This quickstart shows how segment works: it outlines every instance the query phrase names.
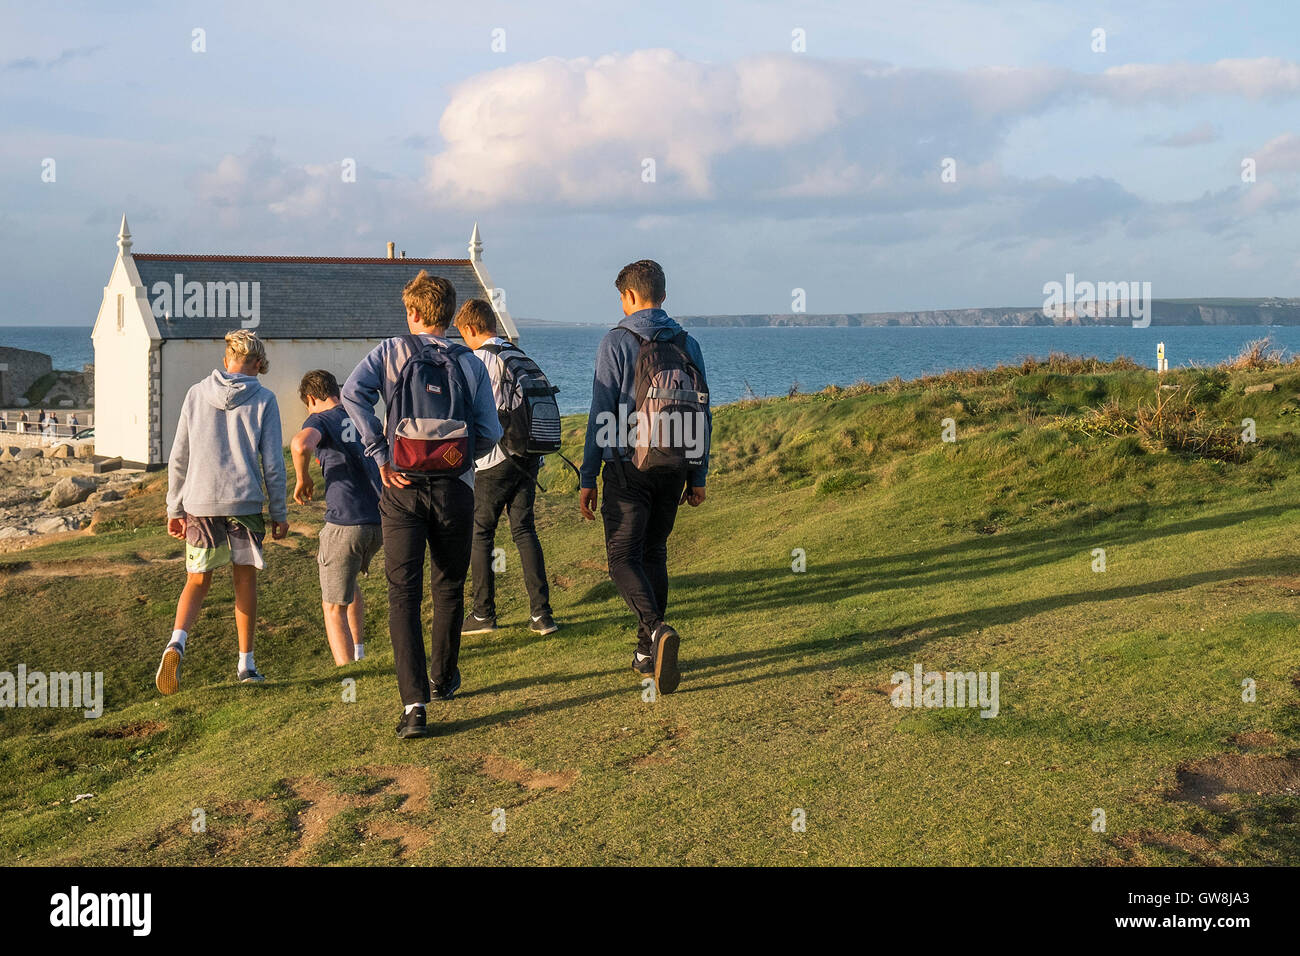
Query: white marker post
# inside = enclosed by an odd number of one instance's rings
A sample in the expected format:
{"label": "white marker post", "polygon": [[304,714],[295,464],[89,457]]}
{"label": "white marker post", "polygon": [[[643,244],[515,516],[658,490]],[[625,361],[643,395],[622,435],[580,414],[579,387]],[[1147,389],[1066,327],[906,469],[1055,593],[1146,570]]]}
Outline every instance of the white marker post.
{"label": "white marker post", "polygon": [[1168,365],[1165,353],[1165,344],[1161,342],[1157,344],[1157,373],[1165,373],[1168,369]]}

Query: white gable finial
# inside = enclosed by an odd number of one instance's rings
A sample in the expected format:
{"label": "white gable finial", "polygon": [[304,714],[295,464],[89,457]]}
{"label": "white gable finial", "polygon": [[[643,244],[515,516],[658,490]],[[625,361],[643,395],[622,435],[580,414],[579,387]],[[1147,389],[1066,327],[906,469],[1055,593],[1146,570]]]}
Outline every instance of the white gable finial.
{"label": "white gable finial", "polygon": [[481,261],[482,247],[482,243],[477,222],[475,222],[468,249],[470,254],[470,260],[474,262]]}
{"label": "white gable finial", "polygon": [[122,218],[119,234],[117,238],[117,244],[119,249],[122,254],[127,254],[132,246],[132,241],[125,213]]}

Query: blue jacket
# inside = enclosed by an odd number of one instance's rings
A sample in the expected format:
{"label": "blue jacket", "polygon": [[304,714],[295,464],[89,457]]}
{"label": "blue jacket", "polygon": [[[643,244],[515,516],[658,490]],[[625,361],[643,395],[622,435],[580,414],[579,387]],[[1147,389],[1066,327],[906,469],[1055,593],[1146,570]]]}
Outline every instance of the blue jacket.
{"label": "blue jacket", "polygon": [[[625,329],[631,329],[648,338],[656,330],[668,328],[675,333],[682,331],[681,327],[660,308],[640,310],[627,316],[601,340],[597,354],[582,466],[580,472],[582,488],[595,488],[602,460],[614,460],[616,451],[611,448],[600,448],[597,443],[598,418],[603,412],[617,416],[620,403],[630,415],[635,407],[635,371],[641,340]],[[686,350],[701,372],[707,377],[702,353],[695,339],[688,336]],[[707,452],[703,464],[689,475],[691,487],[704,487],[708,470]],[[622,457],[628,457],[627,449],[618,449]],[[708,413],[711,427],[711,408]]]}
{"label": "blue jacket", "polygon": [[[380,466],[390,464],[391,455],[385,430],[375,412],[376,403],[396,384],[398,374],[415,351],[407,335],[384,340],[361,361],[341,389],[341,403],[360,434],[366,453]],[[484,363],[467,348],[458,359],[472,393],[472,435],[474,454],[478,455],[481,449],[491,449],[502,437],[491,381]],[[446,338],[422,334],[421,338],[446,346],[450,344]],[[460,477],[473,488],[473,468]]]}

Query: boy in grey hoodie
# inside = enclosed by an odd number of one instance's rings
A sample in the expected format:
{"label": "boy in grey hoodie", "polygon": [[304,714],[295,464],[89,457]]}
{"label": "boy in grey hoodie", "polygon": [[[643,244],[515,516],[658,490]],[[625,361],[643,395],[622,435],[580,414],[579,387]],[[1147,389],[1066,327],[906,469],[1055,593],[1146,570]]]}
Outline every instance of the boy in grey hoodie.
{"label": "boy in grey hoodie", "polygon": [[242,329],[227,334],[224,367],[190,388],[184,401],[169,461],[167,505],[169,535],[186,542],[187,582],[179,599],[173,632],[156,675],[156,688],[165,695],[177,692],[186,641],[211,584],[214,569],[232,564],[239,649],[238,681],[248,684],[265,680],[254,664],[253,649],[257,599],[257,571],[265,567],[261,550],[266,530],[261,509],[268,502],[274,540],[288,535],[285,468],[278,406],[274,394],[255,378],[269,369],[264,345],[254,332]]}

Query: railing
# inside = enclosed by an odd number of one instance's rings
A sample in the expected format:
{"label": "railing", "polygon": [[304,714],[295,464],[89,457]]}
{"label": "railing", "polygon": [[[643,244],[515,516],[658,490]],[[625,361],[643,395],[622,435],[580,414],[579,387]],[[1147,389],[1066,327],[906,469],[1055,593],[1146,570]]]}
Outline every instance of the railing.
{"label": "railing", "polygon": [[27,422],[23,422],[20,417],[20,413],[4,412],[0,414],[0,435],[22,435],[53,440],[58,439],[74,439],[78,433],[93,426],[93,416],[78,414],[75,426],[64,416],[56,423],[47,419],[44,423],[37,420],[35,414],[29,414]]}

